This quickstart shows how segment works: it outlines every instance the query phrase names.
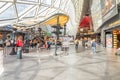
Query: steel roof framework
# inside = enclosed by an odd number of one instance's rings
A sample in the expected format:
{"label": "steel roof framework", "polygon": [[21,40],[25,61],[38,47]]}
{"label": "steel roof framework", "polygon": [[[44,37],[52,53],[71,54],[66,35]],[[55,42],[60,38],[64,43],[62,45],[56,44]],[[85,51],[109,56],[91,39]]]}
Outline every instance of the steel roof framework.
{"label": "steel roof framework", "polygon": [[[68,15],[70,18],[68,25],[69,23],[71,26],[72,27],[76,25],[77,27],[81,16],[82,6],[84,0],[0,0],[0,23],[1,25],[10,24],[18,24],[16,23],[21,24],[19,23],[23,24],[25,24],[21,22],[29,21],[28,20],[36,22],[37,21],[43,20],[57,13],[62,13]],[[74,15],[75,19],[73,19],[73,17]],[[74,11],[72,14],[71,11]]]}

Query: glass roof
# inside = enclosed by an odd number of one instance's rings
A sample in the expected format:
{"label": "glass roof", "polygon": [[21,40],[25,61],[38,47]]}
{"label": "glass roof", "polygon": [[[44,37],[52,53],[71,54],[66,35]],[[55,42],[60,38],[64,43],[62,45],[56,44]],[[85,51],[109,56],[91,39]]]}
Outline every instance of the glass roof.
{"label": "glass roof", "polygon": [[20,16],[30,9],[33,8],[34,5],[24,4],[16,4],[17,11],[19,16]]}
{"label": "glass roof", "polygon": [[0,9],[7,3],[5,2],[0,2]]}
{"label": "glass roof", "polygon": [[0,20],[12,19],[17,18],[15,15],[15,13],[13,5],[9,7],[5,10],[5,11],[0,14]]}
{"label": "glass roof", "polygon": [[38,14],[42,14],[41,13],[48,10],[48,7],[44,6],[40,6]]}
{"label": "glass roof", "polygon": [[46,4],[51,5],[51,0],[43,0],[42,3]]}
{"label": "glass roof", "polygon": [[[40,20],[42,20],[46,19],[51,16],[57,13],[62,13],[68,15],[70,20],[69,21],[67,24],[68,32],[73,32],[73,33],[69,33],[69,34],[73,34],[74,32],[73,31],[69,31],[69,30],[73,30],[73,29],[75,30],[78,28],[79,22],[81,15],[82,5],[84,0],[0,0],[0,26],[2,25],[17,24],[21,23],[27,25],[29,25],[29,20],[32,21],[40,22]],[[76,32],[78,31],[74,31]],[[25,23],[22,23],[23,22]]]}
{"label": "glass roof", "polygon": [[38,2],[38,0],[16,0],[18,1],[22,1],[33,2]]}

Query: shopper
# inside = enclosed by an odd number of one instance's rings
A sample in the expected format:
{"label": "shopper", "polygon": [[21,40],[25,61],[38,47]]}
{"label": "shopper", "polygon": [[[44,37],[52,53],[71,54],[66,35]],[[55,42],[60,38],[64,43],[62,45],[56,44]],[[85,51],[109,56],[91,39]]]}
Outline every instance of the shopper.
{"label": "shopper", "polygon": [[47,49],[50,50],[51,48],[51,44],[52,44],[50,40],[51,39],[48,39],[47,44],[48,45]]}
{"label": "shopper", "polygon": [[10,55],[15,55],[16,54],[15,47],[15,40],[11,39],[10,41],[10,45],[12,49],[10,53]]}
{"label": "shopper", "polygon": [[79,41],[79,45],[82,46],[82,37]]}
{"label": "shopper", "polygon": [[78,49],[79,41],[77,38],[75,41],[75,49]]}
{"label": "shopper", "polygon": [[84,38],[84,43],[85,41],[84,45],[85,43],[85,48],[88,48],[88,39],[86,38]]}
{"label": "shopper", "polygon": [[88,38],[88,47],[90,48],[92,44],[92,42],[91,38]]}
{"label": "shopper", "polygon": [[23,45],[22,36],[20,36],[17,41],[16,43],[17,49],[17,53],[18,59],[22,59],[22,49]]}
{"label": "shopper", "polygon": [[94,55],[96,52],[96,43],[95,39],[93,39],[92,44],[92,49]]}

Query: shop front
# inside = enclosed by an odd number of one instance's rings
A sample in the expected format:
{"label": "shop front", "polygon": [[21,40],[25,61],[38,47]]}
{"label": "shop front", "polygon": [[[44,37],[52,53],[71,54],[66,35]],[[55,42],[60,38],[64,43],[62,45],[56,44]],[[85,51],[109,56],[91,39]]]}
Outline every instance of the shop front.
{"label": "shop front", "polygon": [[105,37],[105,44],[107,48],[117,48],[115,49],[120,48],[120,27],[116,28],[118,29],[114,29],[108,32],[109,31],[106,32]]}
{"label": "shop front", "polygon": [[113,46],[114,44],[113,48],[120,48],[120,28],[113,30]]}
{"label": "shop front", "polygon": [[113,36],[112,32],[106,32],[105,39],[105,44],[107,48],[112,48],[113,46]]}
{"label": "shop front", "polygon": [[108,24],[108,27],[106,27],[105,32],[105,41],[106,47],[111,48],[117,48],[115,49],[120,48],[120,20],[118,20],[120,19],[116,20]]}

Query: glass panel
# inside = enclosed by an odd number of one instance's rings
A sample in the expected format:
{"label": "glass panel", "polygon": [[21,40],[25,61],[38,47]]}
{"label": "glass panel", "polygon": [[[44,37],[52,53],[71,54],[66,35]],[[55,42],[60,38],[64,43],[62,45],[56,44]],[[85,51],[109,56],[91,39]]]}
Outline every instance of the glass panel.
{"label": "glass panel", "polygon": [[93,27],[95,31],[100,27],[101,24],[102,26],[102,16],[101,7],[100,0],[97,1],[97,2],[93,0],[91,8],[91,14],[93,22],[94,27]]}
{"label": "glass panel", "polygon": [[[66,13],[69,8],[69,2],[67,2],[66,7],[63,9],[66,11]],[[78,8],[77,7],[77,9],[78,9]]]}
{"label": "glass panel", "polygon": [[38,0],[16,0],[18,1],[22,1],[33,2],[38,2]]}
{"label": "glass panel", "polygon": [[12,0],[0,0],[1,1],[14,1]]}
{"label": "glass panel", "polygon": [[10,7],[12,4],[13,3],[7,3],[6,5],[2,6],[0,10],[0,14]]}
{"label": "glass panel", "polygon": [[0,9],[7,3],[5,2],[0,2]]}
{"label": "glass panel", "polygon": [[51,15],[56,12],[56,9],[52,8],[50,8],[48,14],[49,15]]}
{"label": "glass panel", "polygon": [[24,17],[33,17],[35,15],[35,11],[37,10],[34,10],[32,11],[27,15]]}
{"label": "glass panel", "polygon": [[11,19],[16,18],[14,8],[12,5],[11,7],[10,7],[2,13],[0,15],[0,20]]}
{"label": "glass panel", "polygon": [[67,2],[63,0],[62,1],[60,7],[60,9],[64,10],[64,8]]}
{"label": "glass panel", "polygon": [[41,3],[44,3],[50,5],[51,5],[51,0],[45,0]]}
{"label": "glass panel", "polygon": [[47,7],[41,6],[38,13],[39,14],[47,10],[49,8]]}
{"label": "glass panel", "polygon": [[57,13],[58,11],[57,10],[55,11],[47,14],[48,18],[49,17]]}
{"label": "glass panel", "polygon": [[64,15],[64,12],[63,11],[59,11],[59,13],[63,13]]}
{"label": "glass panel", "polygon": [[18,15],[22,15],[20,14],[22,13],[27,9],[30,7],[34,6],[33,5],[23,4],[16,4],[18,13]]}
{"label": "glass panel", "polygon": [[48,12],[48,10],[44,10],[46,11],[40,13],[39,16],[46,16],[46,15]]}
{"label": "glass panel", "polygon": [[60,3],[60,0],[56,0],[54,4],[55,7],[59,7]]}

